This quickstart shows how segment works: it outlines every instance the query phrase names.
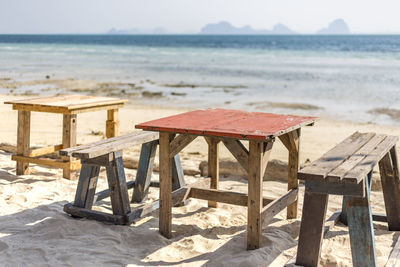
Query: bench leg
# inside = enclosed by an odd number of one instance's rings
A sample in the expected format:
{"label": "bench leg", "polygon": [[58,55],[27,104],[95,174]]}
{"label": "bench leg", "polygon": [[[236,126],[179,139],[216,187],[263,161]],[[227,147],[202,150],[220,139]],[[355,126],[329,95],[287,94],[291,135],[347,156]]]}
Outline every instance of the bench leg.
{"label": "bench leg", "polygon": [[340,216],[340,222],[345,225],[346,225],[347,227],[348,223],[347,216],[348,218],[347,211],[347,202],[349,201],[349,197],[347,196],[343,196],[342,205],[342,210]]}
{"label": "bench leg", "polygon": [[179,154],[177,154],[173,157],[172,162],[172,190],[174,191],[180,188],[186,187],[185,186],[184,175],[183,170],[182,168]]}
{"label": "bench leg", "polygon": [[150,186],[152,173],[153,171],[155,155],[157,150],[158,140],[150,142],[141,145],[142,146],[139,161],[136,178],[134,185],[133,195],[131,203],[139,203],[143,201],[147,195]]}
{"label": "bench leg", "polygon": [[[30,124],[31,112],[29,111],[23,111],[19,110],[18,112],[17,145],[17,155],[28,156],[30,152]],[[19,175],[24,175],[29,174],[29,163],[27,162],[17,161],[16,166],[16,174]]]}
{"label": "bench leg", "polygon": [[361,198],[359,197],[351,197],[347,202],[347,210],[349,231],[353,262],[353,266],[376,266],[376,259],[374,237],[374,233],[372,215],[371,208],[369,204],[369,196],[370,188],[369,183],[366,183],[366,197]]}
{"label": "bench leg", "polygon": [[74,202],[74,206],[87,209],[92,209],[93,203],[99,172],[100,170],[100,166],[83,164],[80,173],[77,189]]}
{"label": "bench leg", "polygon": [[[63,114],[63,128],[62,139],[63,149],[76,146],[76,141],[77,131],[76,133],[77,125],[77,115],[75,114]],[[63,177],[67,179],[71,179],[71,171],[70,166],[63,168]],[[72,157],[63,157],[63,159],[70,161],[71,161]]]}
{"label": "bench leg", "polygon": [[395,147],[393,147],[381,160],[379,163],[379,167],[380,171],[382,187],[384,197],[386,213],[387,215],[388,227],[390,231],[400,231],[400,183],[398,165],[397,156]]}
{"label": "bench leg", "polygon": [[110,197],[112,206],[113,214],[116,215],[125,215],[131,212],[126,180],[123,164],[121,151],[113,152],[113,159],[110,163],[110,165],[106,166],[107,178],[110,190]]}
{"label": "bench leg", "polygon": [[304,197],[303,210],[299,238],[297,255],[296,260],[296,264],[302,266],[319,266],[319,262],[324,231],[324,227],[328,198],[329,194],[321,194],[311,193],[306,191]]}
{"label": "bench leg", "polygon": [[[208,140],[208,175],[210,178],[210,188],[213,189],[218,189],[219,177],[219,141],[218,139],[209,137]],[[217,202],[213,201],[208,201],[208,207],[212,207],[217,208]]]}
{"label": "bench leg", "polygon": [[160,160],[159,159],[160,169],[160,186],[159,197],[160,201],[159,218],[159,231],[164,237],[168,238],[172,237],[172,176],[172,163],[170,155],[171,149],[170,143],[173,138],[173,134],[168,133],[160,132],[159,142],[160,148],[159,154]]}

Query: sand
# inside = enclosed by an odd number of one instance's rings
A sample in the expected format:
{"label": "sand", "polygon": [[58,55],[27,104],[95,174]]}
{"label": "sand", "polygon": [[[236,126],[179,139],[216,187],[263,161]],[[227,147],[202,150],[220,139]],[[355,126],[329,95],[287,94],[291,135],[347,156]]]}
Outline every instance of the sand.
{"label": "sand", "polygon": [[[263,229],[262,248],[252,251],[245,251],[247,208],[221,204],[217,209],[207,207],[206,201],[190,199],[185,207],[173,208],[173,238],[169,240],[158,234],[158,212],[153,213],[132,226],[116,226],[83,219],[73,219],[62,211],[63,205],[73,200],[77,182],[63,179],[61,170],[31,164],[31,175],[15,176],[15,163],[9,159],[11,154],[0,150],[0,258],[3,266],[205,266],[282,266],[295,255],[300,222],[299,220],[285,220],[285,211],[275,216],[273,223]],[[400,128],[396,127],[333,121],[322,118],[314,127],[304,127],[302,132],[301,155],[301,163],[318,158],[323,153],[356,130],[400,135]],[[321,262],[322,266],[351,266],[351,258],[349,238],[346,227],[338,225],[334,227],[323,242]],[[31,144],[39,146],[61,143],[61,115],[32,113],[32,125]],[[136,123],[182,112],[187,109],[170,109],[148,106],[128,105],[120,111],[121,133],[133,132]],[[78,143],[85,143],[100,139],[102,134],[93,136],[92,132],[104,132],[106,113],[101,112],[78,115]],[[384,266],[399,235],[395,232],[389,232],[384,224],[374,223],[378,265]],[[16,111],[11,110],[11,106],[0,104],[0,143],[16,144]],[[196,139],[194,143],[183,151],[181,157],[185,168],[196,169],[201,161],[205,160],[207,150],[204,140]],[[221,178],[221,188],[243,192],[247,191],[246,179],[233,175],[225,175]],[[264,196],[277,197],[286,192],[286,183],[278,181],[264,181]],[[373,212],[384,212],[383,198],[381,191],[373,191],[371,197]],[[280,143],[276,142],[271,158],[287,162],[286,151]],[[341,197],[330,197],[328,216],[341,206]],[[100,203],[99,210],[110,211],[110,201],[106,199]],[[99,182],[99,188],[106,188],[105,172],[102,170]],[[21,97],[0,94],[0,102]],[[132,180],[135,176],[135,170],[126,169],[127,179]],[[200,175],[185,175],[187,183],[195,181]],[[134,157],[138,155],[139,148],[133,148],[125,153]],[[221,148],[221,156],[223,160],[232,158],[226,150]],[[157,189],[151,189],[149,200],[157,198]],[[304,189],[300,185],[300,216]],[[158,180],[158,172],[152,177]]]}

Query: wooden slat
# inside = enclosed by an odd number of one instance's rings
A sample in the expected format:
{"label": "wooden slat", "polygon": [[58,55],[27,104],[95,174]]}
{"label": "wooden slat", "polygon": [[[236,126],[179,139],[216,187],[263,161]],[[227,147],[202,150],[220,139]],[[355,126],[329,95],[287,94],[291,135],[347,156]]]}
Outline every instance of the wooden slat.
{"label": "wooden slat", "polygon": [[351,196],[358,196],[360,197],[365,196],[364,180],[357,184],[339,182],[319,181],[315,181],[311,180],[305,182],[305,186],[307,191],[315,193],[326,194],[340,195]]}
{"label": "wooden slat", "polygon": [[75,216],[73,217],[78,217],[90,219],[105,222],[119,225],[123,225],[130,224],[129,219],[127,216],[121,215],[116,215],[110,214],[103,212],[94,210],[90,210],[85,208],[76,207],[71,204],[73,203],[69,203],[65,205],[64,206],[64,211],[69,214]]}
{"label": "wooden slat", "polygon": [[156,140],[158,139],[158,133],[150,132],[141,132],[137,134],[133,134],[130,136],[119,139],[119,137],[114,137],[113,140],[109,140],[102,144],[96,143],[91,143],[89,147],[72,152],[72,156],[83,159],[88,159],[103,155],[115,151],[124,149],[132,146],[141,144]]}
{"label": "wooden slat", "polygon": [[290,191],[270,203],[262,209],[261,215],[263,222],[261,224],[266,225],[271,221],[274,216],[284,209],[288,207],[288,206],[296,201],[298,196],[298,189],[291,189]]}
{"label": "wooden slat", "polygon": [[244,168],[244,170],[248,172],[249,166],[248,167],[249,157],[249,153],[245,146],[239,140],[224,138],[222,141],[226,147],[236,159],[240,165]]}
{"label": "wooden slat", "polygon": [[120,132],[119,110],[120,109],[110,109],[108,110],[107,111],[106,131],[106,138],[110,138],[114,137],[119,136]]}
{"label": "wooden slat", "polygon": [[386,135],[376,135],[373,137],[363,146],[356,152],[352,155],[345,161],[336,168],[329,173],[326,178],[330,181],[338,181],[342,180],[344,176],[358,164],[385,139]]}
{"label": "wooden slat", "polygon": [[[219,202],[234,205],[243,206],[247,206],[248,198],[247,194],[216,189],[209,189],[192,187],[190,193],[189,197],[199,199],[206,200],[210,200],[215,202]],[[263,198],[263,206],[267,205],[274,200],[267,198]]]}
{"label": "wooden slat", "polygon": [[[75,114],[64,114],[63,117],[63,126],[62,139],[62,143],[64,148],[72,147],[76,146],[77,130],[77,115]],[[65,167],[64,169],[63,167],[63,177],[69,179],[71,179],[71,171],[69,167]],[[67,158],[62,157],[63,160],[72,161],[71,157],[67,157]]]}
{"label": "wooden slat", "polygon": [[181,134],[174,138],[174,139],[171,143],[171,152],[170,156],[171,158],[177,154],[188,145],[195,139],[198,137],[195,135],[191,135]]}
{"label": "wooden slat", "polygon": [[63,147],[63,145],[61,144],[57,145],[56,145],[45,147],[39,148],[31,150],[29,154],[30,157],[35,157],[44,155],[48,154],[61,150]]}
{"label": "wooden slat", "polygon": [[372,171],[374,167],[392,147],[397,143],[398,137],[396,136],[387,136],[384,140],[359,163],[356,167],[351,170],[344,176],[343,181],[351,183],[358,183],[367,176],[368,173]]}
{"label": "wooden slat", "polygon": [[75,198],[73,205],[82,208],[91,209],[94,202],[94,198],[97,185],[98,176],[100,171],[100,166],[88,165],[83,165],[81,169]]}
{"label": "wooden slat", "polygon": [[68,167],[75,168],[73,167],[76,163],[79,167],[80,165],[80,164],[79,160],[73,161],[71,162],[53,159],[43,158],[35,158],[24,156],[12,155],[12,160],[24,162],[37,164],[38,165],[42,165],[60,168]]}
{"label": "wooden slat", "polygon": [[305,167],[298,172],[298,179],[314,179],[319,180],[324,179],[327,175],[329,173],[340,164],[357,151],[376,134],[372,133],[366,133],[362,134],[358,132],[356,132],[342,142],[337,145],[332,149],[326,153],[320,158],[309,165]]}
{"label": "wooden slat", "polygon": [[100,106],[81,108],[70,110],[66,108],[62,107],[42,106],[32,105],[25,105],[13,104],[13,109],[16,110],[24,111],[45,112],[49,113],[66,114],[77,114],[81,113],[98,111],[110,109],[117,109],[122,108],[124,104],[111,104]]}
{"label": "wooden slat", "polygon": [[[119,136],[105,139],[77,146],[60,150],[59,153],[62,156],[72,156],[72,153],[77,151],[86,149],[94,147],[116,141],[117,140],[123,140],[131,138],[135,138],[135,136],[140,135],[147,133],[151,133],[155,134],[152,132],[139,131],[128,134],[126,134]],[[158,140],[158,133],[156,133],[157,137]]]}

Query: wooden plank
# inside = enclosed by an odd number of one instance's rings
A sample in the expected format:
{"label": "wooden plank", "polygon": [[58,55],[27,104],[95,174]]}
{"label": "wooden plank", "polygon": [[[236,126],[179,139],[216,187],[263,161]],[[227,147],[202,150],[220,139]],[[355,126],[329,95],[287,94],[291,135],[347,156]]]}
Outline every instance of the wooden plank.
{"label": "wooden plank", "polygon": [[[400,231],[400,180],[398,175],[398,171],[394,170],[397,164],[397,157],[395,147],[391,149],[395,153],[388,153],[380,160],[379,165],[380,172],[381,178],[382,188],[384,199],[389,231]],[[392,154],[394,157],[393,159]]]}
{"label": "wooden plank", "polygon": [[[300,141],[301,129],[298,129],[289,133],[288,132],[289,142],[289,147],[288,152],[289,150],[288,167],[288,191],[298,188],[298,181],[297,176],[300,164],[299,165],[300,151]],[[287,219],[297,219],[297,208],[298,204],[297,200],[287,207]]]}
{"label": "wooden plank", "polygon": [[247,235],[247,250],[257,249],[261,246],[261,242],[262,222],[261,212],[263,207],[262,203],[263,181],[262,167],[263,161],[264,145],[262,142],[250,141],[249,144],[249,157],[248,180],[248,212]]}
{"label": "wooden plank", "polygon": [[358,150],[376,134],[372,133],[366,133],[362,134],[358,132],[356,132],[337,145],[332,149],[326,153],[320,158],[305,167],[298,172],[298,179],[308,180],[312,179],[317,180],[322,180],[335,168]]}
{"label": "wooden plank", "polygon": [[[142,131],[137,131],[135,132],[115,137],[101,140],[78,146],[70,148],[63,149],[58,153],[63,156],[72,156],[72,153],[75,152],[82,150],[93,148],[95,148],[101,145],[108,144],[117,141],[125,142],[129,142],[130,139],[135,140],[144,136],[153,136],[151,137],[155,139],[153,140],[158,140],[158,133]],[[148,142],[153,141],[152,139]]]}
{"label": "wooden plank", "polygon": [[159,145],[160,147],[159,155],[160,173],[160,189],[159,193],[160,195],[159,226],[159,230],[162,235],[168,239],[172,237],[172,198],[171,194],[172,188],[172,164],[170,156],[171,149],[170,142],[172,135],[168,133],[160,133]]}
{"label": "wooden plank", "polygon": [[82,208],[91,209],[93,205],[94,201],[94,197],[97,185],[97,182],[100,170],[100,166],[88,165],[82,165],[79,178],[75,199],[73,205]]}
{"label": "wooden plank", "polygon": [[24,156],[12,155],[11,159],[17,161],[31,163],[39,165],[43,165],[48,166],[60,168],[67,168],[67,167],[71,168],[71,166],[77,164],[79,167],[79,161],[75,161],[69,162],[56,159],[42,158],[36,158]]}
{"label": "wooden plank", "polygon": [[398,238],[395,245],[394,246],[391,252],[388,260],[385,266],[386,267],[395,267],[400,266],[400,238]]}
{"label": "wooden plank", "polygon": [[111,109],[107,110],[106,130],[106,138],[109,138],[119,136],[120,132],[120,127],[119,114],[118,109]]}
{"label": "wooden plank", "polygon": [[263,177],[265,176],[266,168],[267,168],[270,155],[274,141],[272,140],[270,141],[264,142],[263,154],[262,159],[262,173]]}
{"label": "wooden plank", "polygon": [[[158,133],[146,132],[141,132],[126,138],[118,139],[114,139],[109,141],[102,144],[96,144],[92,143],[89,147],[73,152],[72,153],[73,156],[78,158],[85,159],[93,158],[102,155],[127,148],[132,146],[149,142],[158,139]],[[114,137],[117,138],[119,137]]]}
{"label": "wooden plank", "polygon": [[351,248],[352,252],[352,261],[354,266],[376,266],[377,262],[375,250],[374,233],[372,215],[371,208],[369,202],[369,185],[366,185],[366,189],[367,193],[365,197],[362,198],[358,197],[351,197],[347,202],[347,210],[348,218],[347,216],[349,231]]}
{"label": "wooden plank", "polygon": [[[210,200],[215,202],[219,202],[234,205],[243,206],[247,206],[248,199],[248,195],[243,193],[233,192],[217,189],[212,189],[200,188],[192,187],[190,193],[189,197],[199,199],[206,200]],[[263,198],[263,206],[267,205],[273,201],[273,199],[267,198]]]}
{"label": "wooden plank", "polygon": [[[208,139],[208,176],[210,177],[211,181],[210,188],[213,189],[218,189],[219,181],[219,142],[221,141],[216,138],[205,138]],[[209,200],[208,203],[208,207],[212,207],[217,208],[218,205],[216,201]],[[246,198],[246,203],[247,201],[247,196]]]}
{"label": "wooden plank", "polygon": [[193,140],[197,138],[197,136],[195,135],[191,135],[181,134],[174,138],[174,139],[171,143],[171,151],[170,156],[171,158],[177,154],[193,141]]}
{"label": "wooden plank", "polygon": [[134,203],[138,203],[142,202],[145,198],[147,196],[151,181],[151,177],[153,172],[154,163],[156,151],[157,150],[158,140],[154,141],[142,144],[141,152],[140,154],[138,167],[135,181],[133,194],[131,202]]}
{"label": "wooden plank", "polygon": [[129,217],[125,215],[114,215],[103,212],[92,210],[87,209],[73,206],[71,203],[67,203],[69,204],[64,205],[64,212],[65,212],[75,217],[77,217],[95,220],[103,222],[110,223],[118,225],[125,225],[130,224],[129,219]]}
{"label": "wooden plank", "polygon": [[[31,117],[31,113],[28,111],[18,111],[18,120],[17,143],[17,156],[28,156],[30,152],[30,129],[31,123],[30,121]],[[16,167],[16,175],[22,175],[29,174],[29,162],[17,160]]]}
{"label": "wooden plank", "polygon": [[353,184],[341,182],[326,182],[310,181],[306,180],[305,184],[306,188],[307,191],[315,193],[326,194],[340,195],[351,196],[358,196],[360,197],[365,196],[364,181],[362,181],[358,184]]}
{"label": "wooden plank", "polygon": [[66,109],[68,108],[63,107],[43,106],[33,105],[29,105],[13,104],[13,109],[16,110],[26,111],[43,112],[49,113],[64,114],[78,114],[88,112],[92,112],[110,109],[118,109],[122,108],[125,104],[111,104],[100,106],[91,107],[79,108],[71,110]]}
{"label": "wooden plank", "polygon": [[35,157],[44,155],[48,154],[61,150],[63,147],[63,145],[61,144],[57,145],[56,145],[45,147],[39,148],[30,150],[29,157]]}
{"label": "wooden plank", "polygon": [[344,176],[343,181],[350,183],[358,183],[368,175],[372,171],[374,167],[390,150],[396,143],[399,137],[396,136],[388,136],[372,151],[355,167]]}
{"label": "wooden plank", "polygon": [[[77,115],[63,114],[63,119],[62,140],[62,144],[64,148],[72,147],[76,146],[77,128]],[[71,179],[71,170],[68,165],[68,167],[63,167],[63,177],[69,179]],[[63,157],[61,158],[65,161],[70,161],[73,159],[70,157]]]}
{"label": "wooden plank", "polygon": [[280,135],[279,138],[284,146],[289,150],[290,148],[290,142],[288,133],[282,135]]}
{"label": "wooden plank", "polygon": [[130,211],[130,205],[125,176],[121,152],[114,152],[114,159],[111,166],[107,166],[106,168],[108,184],[110,189],[110,195],[113,213],[115,215],[127,215]]}
{"label": "wooden plank", "polygon": [[245,146],[238,140],[233,139],[229,138],[223,138],[222,141],[226,147],[236,159],[246,172],[248,172],[249,166],[248,167],[249,157],[249,153]]}
{"label": "wooden plank", "polygon": [[263,225],[267,225],[272,219],[273,217],[281,211],[289,206],[297,200],[298,196],[298,189],[292,189],[286,193],[282,196],[273,201],[263,208],[261,212],[262,222]]}
{"label": "wooden plank", "polygon": [[319,194],[311,193],[306,190],[304,198],[303,209],[299,237],[296,264],[302,266],[319,266],[319,262],[323,237],[324,226],[327,207],[328,197],[330,195],[324,194]]}
{"label": "wooden plank", "polygon": [[338,181],[342,180],[345,175],[346,174],[356,166],[370,153],[385,139],[386,135],[376,135],[370,139],[367,143],[345,161],[336,168],[329,173],[326,178],[330,181]]}

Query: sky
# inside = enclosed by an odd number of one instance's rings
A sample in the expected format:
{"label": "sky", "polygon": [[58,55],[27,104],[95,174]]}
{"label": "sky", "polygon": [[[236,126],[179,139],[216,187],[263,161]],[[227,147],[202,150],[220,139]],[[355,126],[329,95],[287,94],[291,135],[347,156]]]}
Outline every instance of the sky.
{"label": "sky", "polygon": [[204,25],[221,21],[227,21],[238,27],[249,25],[256,29],[271,29],[276,23],[282,23],[298,33],[312,33],[327,26],[330,22],[338,18],[344,19],[349,26],[352,33],[400,33],[400,1],[396,0],[266,0],[62,0],[0,0],[0,33],[104,33],[113,28],[122,30],[134,28],[143,30],[147,30],[159,27],[165,28],[169,33],[197,33]]}

